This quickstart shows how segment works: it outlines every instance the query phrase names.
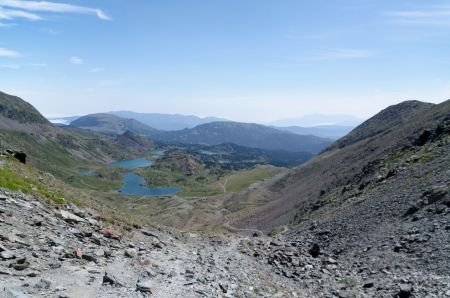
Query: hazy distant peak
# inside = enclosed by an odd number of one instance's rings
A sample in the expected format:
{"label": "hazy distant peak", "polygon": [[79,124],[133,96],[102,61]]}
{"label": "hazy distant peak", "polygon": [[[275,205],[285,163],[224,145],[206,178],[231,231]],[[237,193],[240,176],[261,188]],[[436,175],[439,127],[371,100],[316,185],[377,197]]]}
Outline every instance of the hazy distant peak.
{"label": "hazy distant peak", "polygon": [[358,125],[363,122],[364,119],[349,115],[338,115],[311,114],[295,118],[289,118],[277,120],[268,124],[275,126],[286,127],[292,126],[309,127],[316,126],[333,125],[350,126],[354,126]]}
{"label": "hazy distant peak", "polygon": [[229,121],[226,119],[214,117],[201,117],[193,115],[168,114],[156,113],[143,113],[128,111],[113,111],[107,113],[126,118],[135,119],[147,125],[156,129],[170,131],[179,130],[187,128],[192,128],[199,125],[213,122],[222,121]]}

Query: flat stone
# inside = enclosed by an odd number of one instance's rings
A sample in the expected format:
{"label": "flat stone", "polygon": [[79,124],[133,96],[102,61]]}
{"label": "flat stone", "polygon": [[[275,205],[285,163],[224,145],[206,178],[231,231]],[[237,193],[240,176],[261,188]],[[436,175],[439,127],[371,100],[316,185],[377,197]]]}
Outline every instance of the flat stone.
{"label": "flat stone", "polygon": [[12,273],[8,270],[6,269],[0,268],[0,275],[11,275]]}
{"label": "flat stone", "polygon": [[130,248],[131,249],[127,249],[125,252],[125,256],[130,257],[128,258],[132,258],[136,257],[137,253],[136,249]]}
{"label": "flat stone", "polygon": [[12,251],[5,250],[0,253],[1,258],[5,260],[16,258],[15,257],[14,253],[10,252]]}
{"label": "flat stone", "polygon": [[84,219],[67,211],[63,210],[58,210],[60,211],[56,213],[59,217],[68,222],[73,222],[75,223],[84,222]]}
{"label": "flat stone", "polygon": [[141,291],[142,292],[153,293],[151,281],[147,280],[143,281],[138,281],[138,283],[136,285],[137,290]]}

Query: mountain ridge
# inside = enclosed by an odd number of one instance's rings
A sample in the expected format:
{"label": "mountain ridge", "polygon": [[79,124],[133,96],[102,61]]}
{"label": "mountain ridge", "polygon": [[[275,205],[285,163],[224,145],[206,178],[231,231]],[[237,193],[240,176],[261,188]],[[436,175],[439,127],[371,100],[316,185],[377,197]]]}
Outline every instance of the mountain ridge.
{"label": "mountain ridge", "polygon": [[123,118],[115,115],[104,113],[97,113],[83,116],[71,122],[70,126],[94,131],[110,135],[120,135],[128,131],[135,133],[149,135],[153,135],[159,131],[142,123],[134,119],[128,118]]}
{"label": "mountain ridge", "polygon": [[134,119],[143,123],[149,126],[159,130],[171,131],[176,130],[181,130],[187,128],[192,128],[199,125],[208,123],[212,122],[223,121],[230,121],[224,118],[214,117],[201,117],[193,115],[172,114],[152,113],[141,113],[130,111],[112,111],[107,114],[112,114],[120,117]]}
{"label": "mountain ridge", "polygon": [[297,152],[304,151],[316,153],[330,144],[330,140],[325,139],[313,136],[302,136],[258,124],[233,122],[213,122],[196,126],[195,128],[178,131],[167,132],[153,137],[160,141],[176,143],[215,145],[226,143],[234,143],[245,147],[258,148],[272,150],[283,150]]}

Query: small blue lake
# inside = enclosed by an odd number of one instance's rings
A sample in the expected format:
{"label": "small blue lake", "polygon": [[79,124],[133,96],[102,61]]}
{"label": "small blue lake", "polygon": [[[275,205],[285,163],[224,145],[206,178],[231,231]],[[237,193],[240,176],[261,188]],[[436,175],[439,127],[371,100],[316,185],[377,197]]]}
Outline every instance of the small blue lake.
{"label": "small blue lake", "polygon": [[122,188],[117,191],[125,195],[148,196],[170,196],[176,194],[182,190],[178,187],[167,187],[149,188],[145,186],[145,180],[143,177],[131,172],[129,172],[124,174],[123,179],[123,184]]}
{"label": "small blue lake", "polygon": [[145,159],[146,158],[140,158],[138,159],[130,160],[115,162],[111,164],[111,166],[125,168],[130,169],[134,169],[151,166],[153,163],[153,161]]}

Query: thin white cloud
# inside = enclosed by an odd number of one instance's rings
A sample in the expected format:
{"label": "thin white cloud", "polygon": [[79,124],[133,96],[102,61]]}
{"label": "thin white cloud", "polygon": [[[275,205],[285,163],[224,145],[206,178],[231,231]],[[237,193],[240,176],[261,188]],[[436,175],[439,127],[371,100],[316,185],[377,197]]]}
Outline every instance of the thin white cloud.
{"label": "thin white cloud", "polygon": [[105,71],[105,69],[103,68],[93,68],[89,71],[92,73],[96,73]]}
{"label": "thin white cloud", "polygon": [[5,9],[0,6],[0,20],[11,20],[19,18],[28,20],[33,21],[41,20],[42,19],[39,15],[32,13],[20,10],[12,9]]}
{"label": "thin white cloud", "polygon": [[74,56],[70,58],[70,63],[78,65],[80,65],[84,63],[83,59],[79,57],[75,56]]}
{"label": "thin white cloud", "polygon": [[390,18],[397,23],[408,25],[450,25],[450,6],[434,6],[426,9],[418,10],[414,10],[392,11],[386,12],[385,15]]}
{"label": "thin white cloud", "polygon": [[47,67],[47,64],[43,63],[30,63],[28,64],[6,64],[0,65],[0,68],[11,69],[15,70],[24,68],[29,67],[35,67],[40,68]]}
{"label": "thin white cloud", "polygon": [[326,51],[317,53],[311,56],[313,59],[324,60],[336,60],[355,59],[359,59],[368,58],[374,55],[373,51],[361,49],[333,49]]}
{"label": "thin white cloud", "polygon": [[42,12],[65,13],[70,13],[89,14],[94,15],[103,20],[111,20],[111,18],[104,12],[101,9],[81,6],[63,3],[59,3],[43,1],[35,1],[13,0],[0,0],[0,6],[29,11]]}
{"label": "thin white cloud", "polygon": [[35,67],[47,67],[47,64],[45,63],[31,63],[26,66]]}
{"label": "thin white cloud", "polygon": [[20,53],[19,53],[15,51],[4,48],[0,48],[0,57],[4,57],[15,58],[20,56]]}
{"label": "thin white cloud", "polygon": [[17,64],[9,64],[5,65],[0,65],[0,68],[2,68],[16,70],[21,68],[21,66]]}
{"label": "thin white cloud", "polygon": [[4,23],[0,22],[0,28],[11,28],[17,26],[17,24],[15,23]]}
{"label": "thin white cloud", "polygon": [[114,80],[102,80],[98,83],[102,86],[111,86],[119,84],[119,82]]}

